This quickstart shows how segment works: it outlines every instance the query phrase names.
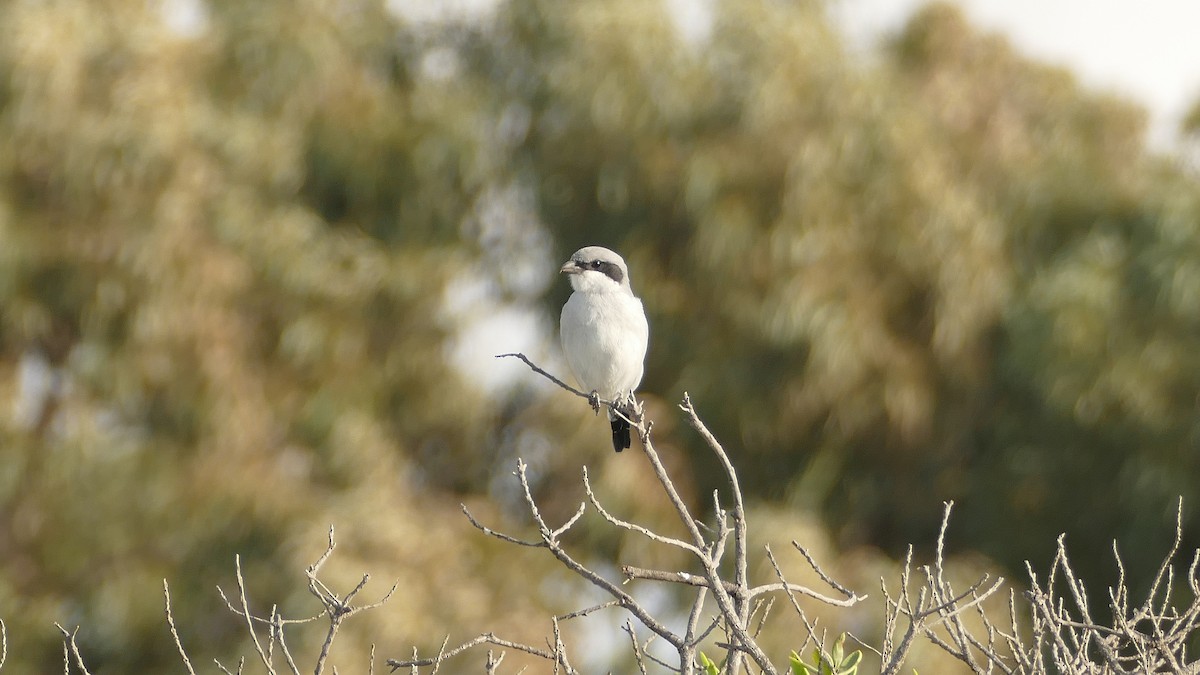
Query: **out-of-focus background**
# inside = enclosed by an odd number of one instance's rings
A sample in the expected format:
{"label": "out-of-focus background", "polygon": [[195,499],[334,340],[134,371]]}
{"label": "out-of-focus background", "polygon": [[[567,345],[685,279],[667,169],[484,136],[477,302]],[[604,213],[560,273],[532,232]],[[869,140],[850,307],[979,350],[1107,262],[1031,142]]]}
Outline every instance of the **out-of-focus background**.
{"label": "out-of-focus background", "polygon": [[[1116,580],[1110,547],[1118,540],[1134,589],[1165,552],[1180,494],[1189,549],[1199,544],[1200,462],[1200,80],[1188,81],[1165,108],[1118,81],[1070,71],[1071,58],[994,32],[1004,24],[953,5],[907,6],[879,16],[874,3],[756,0],[546,0],[341,2],[117,1],[7,2],[0,7],[0,613],[8,625],[10,669],[42,670],[62,657],[55,621],[74,627],[93,672],[164,672],[179,665],[161,611],[161,579],[170,580],[179,632],[197,664],[254,653],[214,588],[234,589],[233,556],[240,553],[255,611],[315,614],[301,571],[324,549],[327,526],[337,525],[339,549],[326,569],[330,583],[348,588],[369,571],[368,596],[400,581],[395,598],[344,627],[332,656],[343,672],[365,672],[369,644],[390,658],[489,630],[535,643],[550,631],[548,616],[586,606],[596,596],[537,550],[512,549],[471,529],[458,505],[516,533],[529,531],[510,470],[523,456],[549,519],[562,518],[578,505],[582,464],[612,512],[670,531],[674,524],[637,451],[613,455],[603,420],[499,352],[522,351],[564,376],[555,323],[568,289],[554,271],[581,244],[605,244],[624,253],[653,327],[643,386],[659,446],[698,511],[721,484],[717,467],[671,405],[687,390],[740,469],[756,543],[804,541],[842,582],[870,594],[911,542],[927,555],[946,499],[957,501],[948,544],[962,575],[988,570],[1020,579],[1024,560],[1045,568],[1063,531],[1080,574],[1099,590]],[[683,566],[687,562],[586,518],[568,544],[593,565]],[[580,666],[623,670],[622,616],[610,613],[570,627]],[[878,606],[867,605],[823,619],[868,638],[879,635]],[[787,628],[770,644],[781,659],[802,633]],[[916,652],[914,667],[948,673],[933,651]],[[296,652],[324,637],[316,625],[290,642]],[[1179,61],[1144,64],[1145,83]],[[1143,33],[1137,9],[1126,7],[1130,36]],[[670,617],[677,599],[663,592],[653,600]]]}

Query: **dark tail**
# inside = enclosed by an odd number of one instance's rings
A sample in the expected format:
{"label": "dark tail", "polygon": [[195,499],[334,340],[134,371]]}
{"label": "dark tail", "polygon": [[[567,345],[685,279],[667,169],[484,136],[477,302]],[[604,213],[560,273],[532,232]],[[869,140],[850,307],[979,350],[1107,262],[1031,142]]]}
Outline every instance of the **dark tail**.
{"label": "dark tail", "polygon": [[631,447],[631,428],[629,422],[620,417],[614,416],[610,421],[612,432],[612,438],[614,450],[618,453],[627,448]]}

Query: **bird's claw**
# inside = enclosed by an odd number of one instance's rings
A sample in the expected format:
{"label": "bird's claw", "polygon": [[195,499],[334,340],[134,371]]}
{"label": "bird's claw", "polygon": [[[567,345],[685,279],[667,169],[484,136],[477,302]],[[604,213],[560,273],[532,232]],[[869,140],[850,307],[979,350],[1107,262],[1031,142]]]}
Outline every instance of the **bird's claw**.
{"label": "bird's claw", "polygon": [[600,410],[600,402],[599,395],[597,391],[593,390],[588,396],[588,403],[592,408],[595,414],[598,414]]}

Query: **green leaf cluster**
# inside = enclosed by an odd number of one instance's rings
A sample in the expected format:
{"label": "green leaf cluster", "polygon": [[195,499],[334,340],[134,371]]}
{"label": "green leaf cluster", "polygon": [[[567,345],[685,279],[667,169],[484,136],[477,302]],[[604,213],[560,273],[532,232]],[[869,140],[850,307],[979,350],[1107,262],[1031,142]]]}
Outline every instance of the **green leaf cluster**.
{"label": "green leaf cluster", "polygon": [[794,651],[790,654],[789,663],[793,675],[857,675],[859,664],[862,658],[862,651],[858,649],[846,655],[844,645],[846,634],[841,634],[836,641],[833,648],[829,654],[825,655],[820,648],[814,648],[811,663],[807,663]]}

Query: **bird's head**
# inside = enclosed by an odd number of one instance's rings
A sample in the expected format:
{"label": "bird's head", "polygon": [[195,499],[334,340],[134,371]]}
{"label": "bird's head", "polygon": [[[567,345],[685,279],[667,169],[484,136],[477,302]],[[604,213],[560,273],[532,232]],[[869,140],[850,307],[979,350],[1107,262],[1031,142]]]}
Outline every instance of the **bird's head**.
{"label": "bird's head", "polygon": [[630,292],[630,285],[627,267],[623,259],[616,253],[606,248],[597,246],[588,246],[576,251],[566,263],[560,268],[560,272],[568,275],[572,288],[576,291],[586,293],[599,293],[623,291]]}

